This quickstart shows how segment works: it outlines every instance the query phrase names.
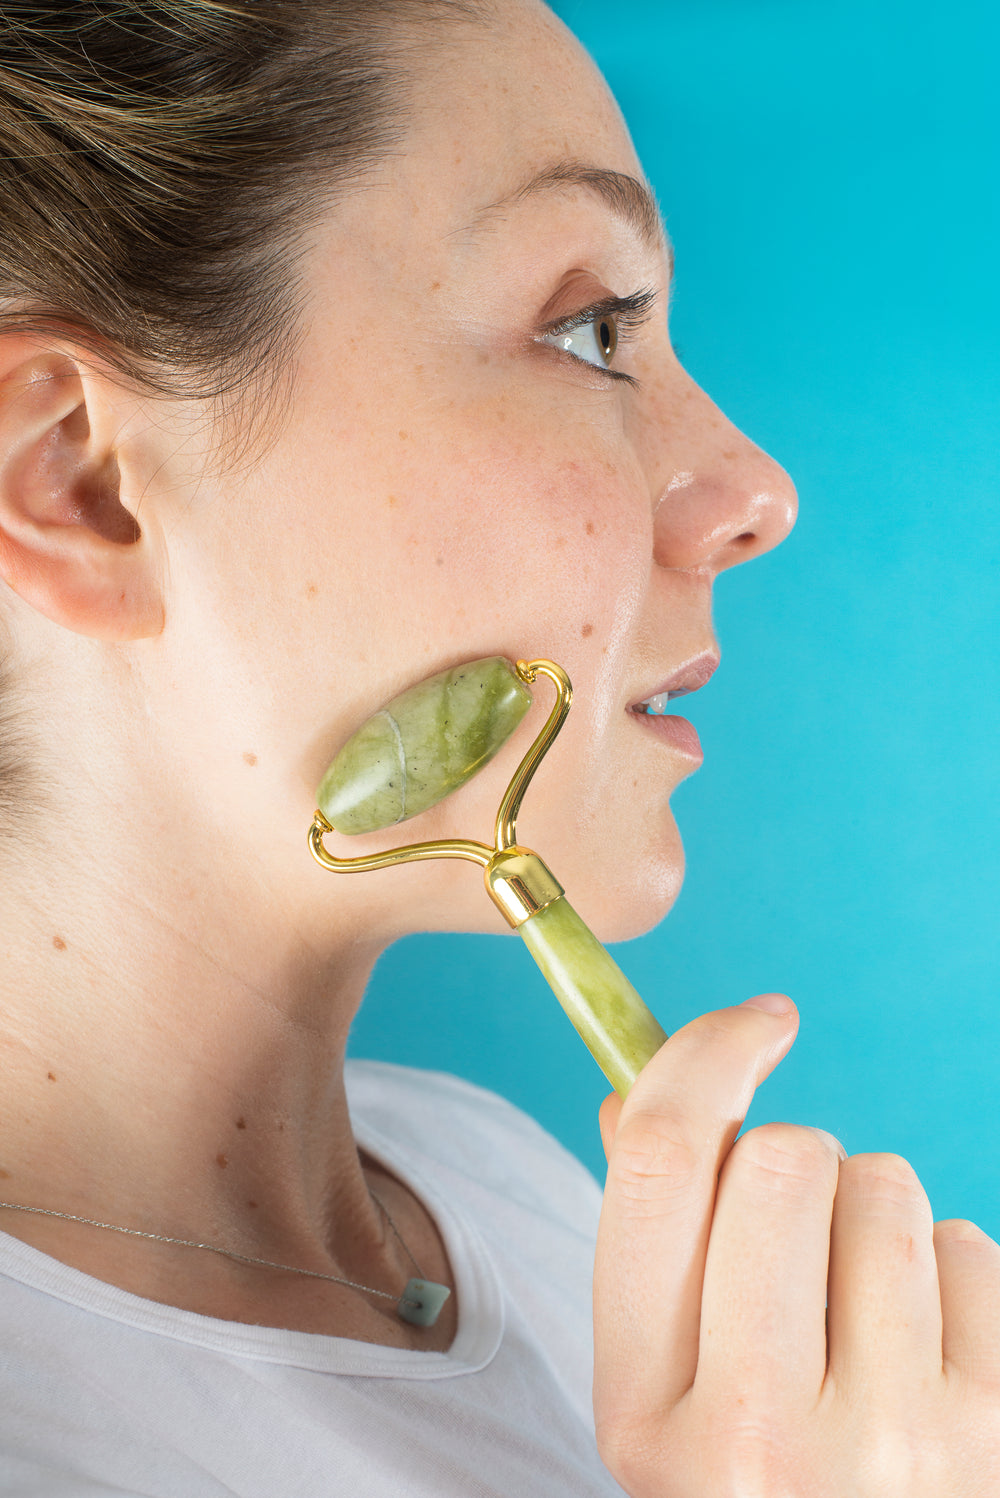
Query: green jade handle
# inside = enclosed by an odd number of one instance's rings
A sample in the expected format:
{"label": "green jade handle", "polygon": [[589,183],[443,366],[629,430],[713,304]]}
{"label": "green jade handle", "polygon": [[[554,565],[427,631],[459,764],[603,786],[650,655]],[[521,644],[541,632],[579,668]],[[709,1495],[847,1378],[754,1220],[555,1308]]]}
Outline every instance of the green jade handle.
{"label": "green jade handle", "polygon": [[626,976],[565,897],[561,886],[540,858],[528,849],[515,847],[495,855],[485,872],[488,892],[524,942],[566,1014],[614,1089],[624,1098],[641,1070],[667,1039],[667,1035]]}
{"label": "green jade handle", "polygon": [[518,932],[573,1025],[615,1090],[624,1098],[641,1069],[668,1037],[628,979],[563,895],[520,925]]}

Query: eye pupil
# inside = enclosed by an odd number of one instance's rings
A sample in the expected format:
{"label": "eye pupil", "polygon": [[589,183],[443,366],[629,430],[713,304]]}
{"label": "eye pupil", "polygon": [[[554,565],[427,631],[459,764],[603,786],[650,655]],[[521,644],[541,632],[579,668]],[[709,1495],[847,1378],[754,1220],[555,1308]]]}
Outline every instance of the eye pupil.
{"label": "eye pupil", "polygon": [[597,329],[599,342],[603,357],[610,361],[616,350],[618,339],[617,328],[612,318],[605,316],[599,320]]}

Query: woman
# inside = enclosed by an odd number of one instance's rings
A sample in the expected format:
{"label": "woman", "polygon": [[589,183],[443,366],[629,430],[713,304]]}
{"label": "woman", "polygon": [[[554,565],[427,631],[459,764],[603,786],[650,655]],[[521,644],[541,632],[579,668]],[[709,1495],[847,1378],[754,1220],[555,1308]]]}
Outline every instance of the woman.
{"label": "woman", "polygon": [[[793,1040],[793,1005],[774,994],[693,1022],[657,1054],[627,1100],[602,1110],[609,1165],[594,1275],[594,1437],[588,1299],[599,1200],[590,1177],[516,1110],[462,1083],[388,1067],[343,1067],[347,1030],[378,952],[410,930],[497,928],[476,878],[445,862],[341,881],[320,874],[304,849],[317,783],[335,748],[396,691],[449,665],[484,655],[551,655],[574,677],[578,706],[534,785],[524,835],[572,879],[573,900],[605,939],[641,931],[667,912],[683,872],[668,796],[699,758],[682,727],[650,728],[642,703],[701,685],[718,663],[709,610],[714,575],[779,543],[795,516],[788,478],[732,427],[676,363],[667,335],[669,264],[662,229],[616,108],[585,55],[538,0],[76,4],[5,8],[5,307],[0,359],[0,551],[7,650],[0,1292],[0,1467],[4,1493],[349,1494],[981,1494],[1000,1485],[1000,1249],[967,1223],[937,1225],[908,1166],[890,1156],[847,1159],[816,1131],[770,1125],[732,1144],[753,1090]],[[521,741],[418,826],[424,838],[488,823]],[[397,1313],[413,1271],[451,1290],[433,1326],[414,1326]],[[596,854],[612,832],[618,844],[613,884]],[[388,833],[341,846],[389,847]]]}

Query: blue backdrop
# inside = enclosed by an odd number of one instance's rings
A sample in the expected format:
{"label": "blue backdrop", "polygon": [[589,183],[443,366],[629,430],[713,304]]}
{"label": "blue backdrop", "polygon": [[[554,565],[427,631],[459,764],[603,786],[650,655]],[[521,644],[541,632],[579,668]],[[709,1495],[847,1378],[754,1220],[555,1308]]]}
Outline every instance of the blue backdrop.
{"label": "blue backdrop", "polygon": [[[803,1013],[798,1044],[757,1098],[750,1123],[778,1117],[834,1130],[850,1151],[894,1150],[910,1158],[927,1186],[936,1216],[969,1216],[1000,1237],[997,927],[1000,886],[995,758],[998,727],[1000,279],[996,75],[1000,25],[994,5],[955,0],[944,10],[923,0],[622,0],[560,0],[556,7],[594,54],[620,99],[675,241],[679,263],[673,332],[684,362],[730,416],[789,469],[800,487],[800,525],[780,551],[719,580],[716,613],[725,665],[687,710],[706,744],[706,765],[674,798],[689,857],[687,883],[673,914],[655,933],[615,953],[669,1030],[699,1012],[772,988],[790,992]],[[603,1166],[595,1113],[606,1086],[517,941],[455,937],[409,939],[384,957],[353,1035],[352,1051],[465,1073],[526,1106],[600,1174]]]}

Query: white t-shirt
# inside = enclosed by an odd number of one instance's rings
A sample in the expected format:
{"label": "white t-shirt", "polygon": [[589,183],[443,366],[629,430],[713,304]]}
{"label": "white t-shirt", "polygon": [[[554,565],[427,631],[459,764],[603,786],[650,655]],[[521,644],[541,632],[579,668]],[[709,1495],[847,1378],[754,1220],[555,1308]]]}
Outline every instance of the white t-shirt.
{"label": "white t-shirt", "polygon": [[621,1492],[596,1455],[591,1406],[592,1348],[590,1289],[600,1191],[590,1174],[534,1121],[502,1099],[458,1079],[375,1062],[351,1062],[346,1073],[355,1135],[363,1149],[406,1181],[438,1223],[454,1270],[459,1311],[458,1335],[447,1353],[387,1348],[335,1337],[227,1322],[147,1301],[84,1274],[0,1233],[0,1495],[21,1498],[235,1498],[620,1498]]}

